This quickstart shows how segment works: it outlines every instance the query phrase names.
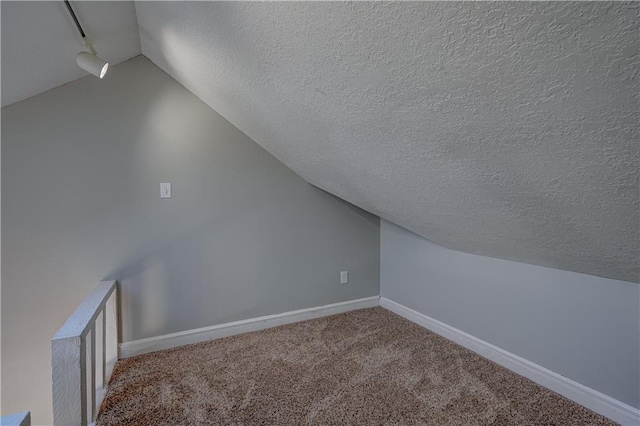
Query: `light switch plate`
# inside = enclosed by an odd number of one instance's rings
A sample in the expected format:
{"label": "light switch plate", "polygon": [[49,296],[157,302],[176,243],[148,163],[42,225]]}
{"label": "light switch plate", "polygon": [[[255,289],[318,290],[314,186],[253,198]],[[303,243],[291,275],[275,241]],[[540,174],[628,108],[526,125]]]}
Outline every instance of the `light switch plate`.
{"label": "light switch plate", "polygon": [[172,197],[171,192],[171,183],[161,183],[161,198],[164,199],[169,199]]}

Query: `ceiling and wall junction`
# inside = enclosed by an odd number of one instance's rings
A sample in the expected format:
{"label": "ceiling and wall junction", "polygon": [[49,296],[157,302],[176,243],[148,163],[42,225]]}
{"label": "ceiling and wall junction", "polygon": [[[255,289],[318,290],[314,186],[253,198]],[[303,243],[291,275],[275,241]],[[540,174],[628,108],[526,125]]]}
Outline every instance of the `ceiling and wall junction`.
{"label": "ceiling and wall junction", "polygon": [[[487,3],[364,3],[136,2],[135,7],[141,44],[139,49],[132,3],[113,3],[108,30],[101,31],[102,14],[88,8],[106,7],[95,3],[78,4],[79,15],[97,34],[93,37],[102,56],[116,62],[140,51],[308,182],[445,247],[461,251],[635,282],[639,278],[638,173],[640,4],[603,2]],[[81,75],[71,56],[48,57],[47,66],[57,79],[37,78],[43,71],[11,49],[22,45],[2,26],[3,105]],[[44,20],[32,39],[62,46],[74,56],[79,47],[73,29],[60,9],[59,29],[53,34]],[[2,2],[2,12],[32,18],[37,6],[16,6]],[[52,40],[62,30],[64,39]]]}

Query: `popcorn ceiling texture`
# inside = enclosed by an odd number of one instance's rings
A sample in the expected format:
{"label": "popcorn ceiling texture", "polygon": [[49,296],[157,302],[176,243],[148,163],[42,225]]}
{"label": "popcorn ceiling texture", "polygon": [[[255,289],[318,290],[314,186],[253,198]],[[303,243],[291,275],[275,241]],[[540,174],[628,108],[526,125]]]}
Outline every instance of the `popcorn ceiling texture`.
{"label": "popcorn ceiling texture", "polygon": [[140,2],[136,4],[143,53],[310,183],[443,246],[467,252],[635,282],[639,276],[639,193],[638,189],[640,60],[639,49],[640,3],[577,2],[545,3],[224,3]]}

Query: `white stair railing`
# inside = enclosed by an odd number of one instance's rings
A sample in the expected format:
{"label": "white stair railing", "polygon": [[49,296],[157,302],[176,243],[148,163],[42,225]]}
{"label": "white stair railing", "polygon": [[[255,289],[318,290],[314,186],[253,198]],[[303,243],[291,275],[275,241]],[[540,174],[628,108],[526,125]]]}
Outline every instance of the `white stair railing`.
{"label": "white stair railing", "polygon": [[0,417],[0,426],[31,426],[30,412],[27,411],[17,413]]}
{"label": "white stair railing", "polygon": [[51,340],[52,364],[52,380],[54,425],[67,426],[85,426],[94,422],[114,365],[118,358],[118,317],[117,306],[118,294],[116,281],[104,281],[98,283],[89,295],[67,320]]}

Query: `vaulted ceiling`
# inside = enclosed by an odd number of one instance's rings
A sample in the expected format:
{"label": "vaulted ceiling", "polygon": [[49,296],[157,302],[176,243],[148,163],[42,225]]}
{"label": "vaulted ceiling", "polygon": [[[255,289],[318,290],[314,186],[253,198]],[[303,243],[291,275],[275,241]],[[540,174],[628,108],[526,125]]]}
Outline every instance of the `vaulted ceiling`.
{"label": "vaulted ceiling", "polygon": [[[212,2],[136,2],[141,52],[310,183],[441,245],[456,250],[635,282],[639,279],[639,223],[640,55],[639,50],[640,4],[597,2],[420,3]],[[2,52],[3,106],[5,102],[5,2],[2,3]],[[121,36],[115,29],[120,23],[97,44]],[[121,59],[136,51],[133,40],[131,53],[117,52]],[[89,20],[91,5],[82,5]]]}
{"label": "vaulted ceiling", "polygon": [[[1,51],[2,95],[2,107],[82,77],[87,74],[75,64],[75,55],[86,48],[63,2],[59,1],[1,1],[0,8],[2,19],[0,28],[2,39]],[[141,54],[134,2],[72,2],[73,7],[78,17],[94,44],[100,56],[115,64]]]}

